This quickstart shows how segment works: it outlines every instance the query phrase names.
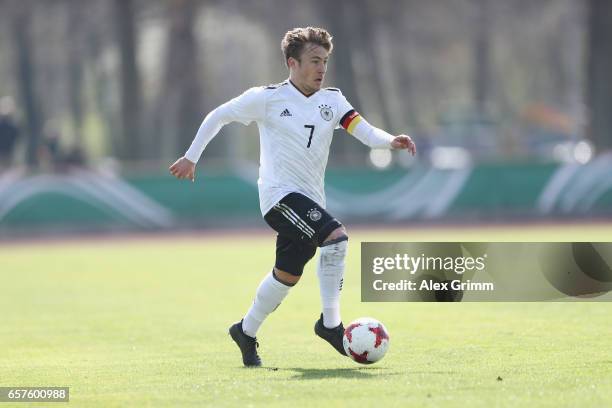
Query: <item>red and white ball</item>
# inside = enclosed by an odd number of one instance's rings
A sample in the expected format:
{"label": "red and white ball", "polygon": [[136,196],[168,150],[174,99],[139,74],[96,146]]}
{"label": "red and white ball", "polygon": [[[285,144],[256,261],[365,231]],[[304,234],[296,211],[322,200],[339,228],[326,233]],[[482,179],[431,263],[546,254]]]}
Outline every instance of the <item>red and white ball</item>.
{"label": "red and white ball", "polygon": [[387,351],[389,346],[389,336],[387,331],[383,324],[377,320],[372,318],[361,318],[354,321],[345,328],[343,339],[343,345],[347,355],[355,361],[362,364],[371,364],[376,362],[383,358]]}

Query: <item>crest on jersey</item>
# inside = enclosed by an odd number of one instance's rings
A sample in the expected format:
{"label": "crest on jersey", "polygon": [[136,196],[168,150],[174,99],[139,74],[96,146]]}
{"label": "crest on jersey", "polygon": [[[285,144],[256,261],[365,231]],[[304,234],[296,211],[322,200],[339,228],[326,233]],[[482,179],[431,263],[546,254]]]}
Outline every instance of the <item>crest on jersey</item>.
{"label": "crest on jersey", "polygon": [[310,219],[315,222],[320,220],[322,216],[321,212],[318,209],[314,208],[312,209],[310,209],[307,214]]}
{"label": "crest on jersey", "polygon": [[326,121],[331,121],[333,117],[333,112],[330,106],[329,106],[325,104],[321,104],[323,105],[319,105],[321,117]]}

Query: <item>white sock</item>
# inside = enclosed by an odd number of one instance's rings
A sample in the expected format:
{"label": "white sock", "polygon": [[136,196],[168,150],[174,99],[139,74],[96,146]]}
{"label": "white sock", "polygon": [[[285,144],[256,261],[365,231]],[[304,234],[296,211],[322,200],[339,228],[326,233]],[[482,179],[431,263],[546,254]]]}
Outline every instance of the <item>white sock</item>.
{"label": "white sock", "polygon": [[340,308],[340,292],[342,288],[345,265],[345,259],[347,251],[348,241],[344,240],[320,248],[320,255],[317,270],[319,280],[323,317],[323,323],[326,328],[332,328],[336,327],[341,323]]}
{"label": "white sock", "polygon": [[254,338],[259,328],[268,315],[277,308],[288,293],[291,287],[284,284],[279,281],[273,276],[273,271],[265,276],[258,288],[252,305],[245,316],[243,320],[242,326],[244,333]]}

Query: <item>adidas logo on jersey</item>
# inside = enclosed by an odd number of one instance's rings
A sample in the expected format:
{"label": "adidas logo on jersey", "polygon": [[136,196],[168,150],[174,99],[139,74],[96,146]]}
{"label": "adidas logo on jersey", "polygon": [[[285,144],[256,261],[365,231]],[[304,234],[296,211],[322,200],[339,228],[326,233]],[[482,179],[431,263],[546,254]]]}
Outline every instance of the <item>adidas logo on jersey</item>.
{"label": "adidas logo on jersey", "polygon": [[280,117],[283,117],[292,116],[291,112],[287,109],[284,109],[282,113],[281,112]]}

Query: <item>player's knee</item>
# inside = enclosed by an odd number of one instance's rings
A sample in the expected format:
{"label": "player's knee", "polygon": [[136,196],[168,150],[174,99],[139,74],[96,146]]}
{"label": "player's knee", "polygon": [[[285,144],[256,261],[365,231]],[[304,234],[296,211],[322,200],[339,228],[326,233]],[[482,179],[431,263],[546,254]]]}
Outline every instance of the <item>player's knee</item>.
{"label": "player's knee", "polygon": [[348,236],[345,228],[341,226],[334,230],[323,243],[321,247],[320,265],[331,267],[343,266],[346,257],[348,245]]}
{"label": "player's knee", "polygon": [[325,239],[321,245],[323,247],[334,243],[348,240],[348,235],[346,229],[343,225],[341,225],[330,233]]}
{"label": "player's knee", "polygon": [[281,253],[277,253],[277,257],[275,267],[275,275],[280,282],[291,286],[296,284],[299,280],[303,272],[304,267],[315,254],[317,249],[316,246],[310,244],[299,242],[292,242],[286,251],[282,251]]}
{"label": "player's knee", "polygon": [[298,283],[301,277],[301,275],[297,275],[286,272],[275,267],[274,270],[274,278],[280,282],[288,286],[293,286]]}

